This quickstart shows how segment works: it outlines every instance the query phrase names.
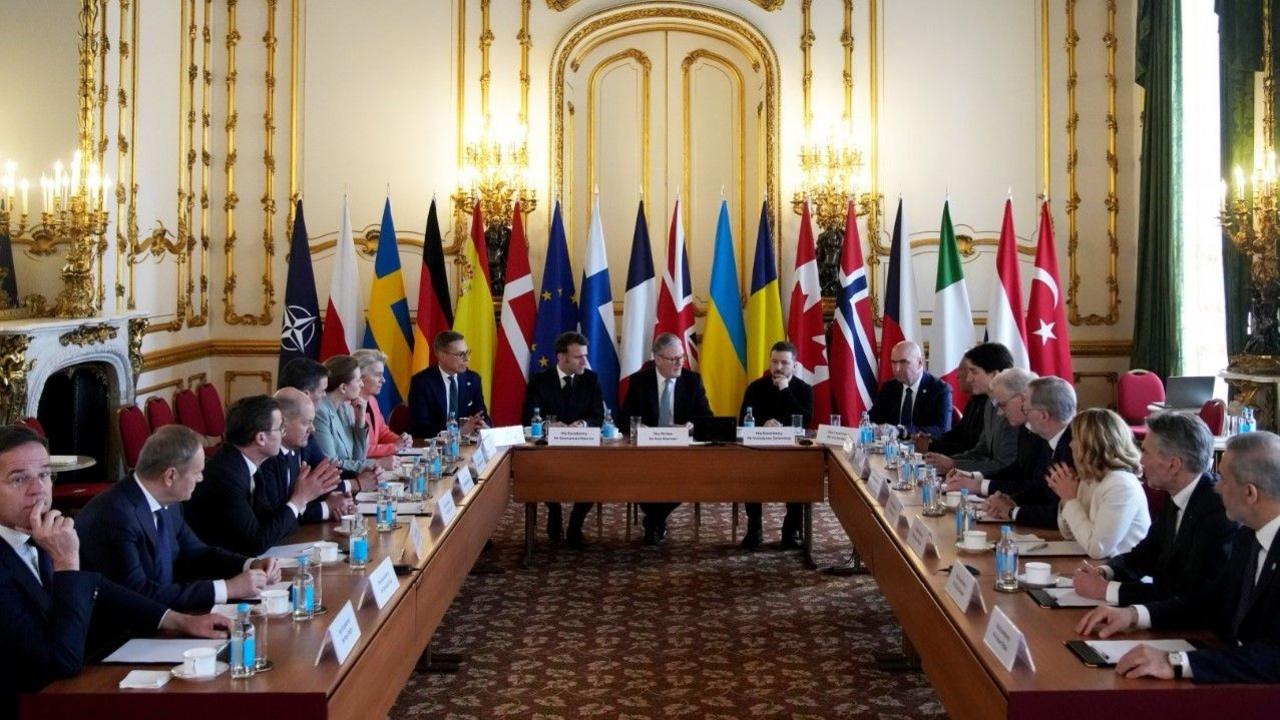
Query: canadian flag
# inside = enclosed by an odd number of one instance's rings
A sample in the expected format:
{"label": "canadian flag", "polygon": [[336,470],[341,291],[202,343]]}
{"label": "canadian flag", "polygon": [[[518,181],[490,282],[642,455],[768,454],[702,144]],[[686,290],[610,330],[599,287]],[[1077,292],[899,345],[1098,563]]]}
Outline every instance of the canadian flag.
{"label": "canadian flag", "polygon": [[1042,376],[1056,375],[1069,382],[1074,382],[1073,370],[1063,296],[1061,290],[1051,214],[1046,200],[1042,205],[1039,229],[1039,239],[1031,287],[1026,324],[1029,356],[1031,370]]}
{"label": "canadian flag", "polygon": [[814,400],[813,423],[814,427],[829,417],[831,410],[830,368],[828,362],[820,283],[808,201],[806,199],[802,215],[795,262],[794,282],[789,305],[788,336],[797,349],[795,375],[812,387]]}

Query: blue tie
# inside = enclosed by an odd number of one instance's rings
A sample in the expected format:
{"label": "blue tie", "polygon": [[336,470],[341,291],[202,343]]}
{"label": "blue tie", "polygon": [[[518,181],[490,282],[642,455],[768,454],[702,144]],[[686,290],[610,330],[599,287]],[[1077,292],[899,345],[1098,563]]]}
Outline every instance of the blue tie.
{"label": "blue tie", "polygon": [[911,387],[904,387],[904,399],[901,408],[899,424],[910,430],[913,426],[913,393]]}
{"label": "blue tie", "polygon": [[157,540],[156,547],[157,564],[158,568],[157,584],[166,585],[173,583],[173,568],[175,560],[171,543],[167,532],[164,509],[155,511]]}
{"label": "blue tie", "polygon": [[455,417],[459,416],[457,376],[452,374],[449,379],[447,417]]}

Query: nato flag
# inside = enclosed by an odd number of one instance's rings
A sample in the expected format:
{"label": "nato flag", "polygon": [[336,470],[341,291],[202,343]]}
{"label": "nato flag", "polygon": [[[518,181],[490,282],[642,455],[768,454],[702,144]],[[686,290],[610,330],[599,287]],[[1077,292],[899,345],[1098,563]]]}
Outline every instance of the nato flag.
{"label": "nato flag", "polygon": [[555,342],[560,333],[576,330],[578,325],[578,312],[575,294],[575,289],[559,201],[554,210],[538,306],[533,345],[530,354],[530,375],[556,365]]}
{"label": "nato flag", "polygon": [[288,270],[281,333],[279,368],[281,372],[288,362],[299,357],[318,359],[320,344],[319,310],[308,237],[305,225],[302,203],[299,199],[296,207],[288,265]]}

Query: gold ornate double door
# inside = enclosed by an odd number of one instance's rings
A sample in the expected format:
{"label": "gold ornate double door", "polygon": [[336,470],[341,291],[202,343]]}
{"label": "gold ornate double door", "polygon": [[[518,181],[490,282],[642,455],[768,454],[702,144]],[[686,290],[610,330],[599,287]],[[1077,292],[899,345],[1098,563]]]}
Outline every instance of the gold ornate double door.
{"label": "gold ornate double door", "polygon": [[675,197],[681,197],[690,257],[690,273],[699,308],[707,295],[720,199],[728,200],[741,280],[747,280],[762,200],[770,194],[774,221],[776,213],[772,132],[776,98],[770,65],[749,39],[715,28],[657,22],[600,32],[567,52],[559,95],[559,174],[556,191],[562,194],[571,255],[577,268],[585,257],[593,193],[598,188],[615,301],[622,300],[638,201],[643,197],[657,274],[667,258],[665,245]]}

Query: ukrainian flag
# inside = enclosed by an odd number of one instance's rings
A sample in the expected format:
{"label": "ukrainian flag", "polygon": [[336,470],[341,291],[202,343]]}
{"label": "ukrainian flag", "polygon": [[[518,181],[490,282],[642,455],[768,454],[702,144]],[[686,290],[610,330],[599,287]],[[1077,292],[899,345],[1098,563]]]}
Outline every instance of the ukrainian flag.
{"label": "ukrainian flag", "polygon": [[463,244],[462,255],[464,260],[453,329],[464,335],[471,354],[469,368],[481,377],[486,408],[491,406],[493,372],[496,354],[496,329],[493,300],[490,284],[487,249],[485,245],[484,228],[479,201],[473,207],[470,241]]}
{"label": "ukrainian flag", "polygon": [[710,285],[710,299],[699,362],[711,408],[717,416],[736,416],[745,390],[746,356],[746,335],[742,313],[742,304],[730,225],[727,201],[722,200],[716,235]]}
{"label": "ukrainian flag", "polygon": [[380,349],[387,357],[385,368],[386,381],[377,397],[384,416],[388,416],[394,407],[406,401],[408,395],[413,352],[412,325],[403,280],[397,241],[388,198],[385,203],[374,266],[374,272],[363,347]]}
{"label": "ukrainian flag", "polygon": [[766,202],[762,204],[752,276],[751,290],[747,303],[746,317],[747,335],[747,380],[753,380],[762,376],[770,367],[771,348],[777,342],[786,339],[781,310],[779,283],[768,216],[768,206]]}

